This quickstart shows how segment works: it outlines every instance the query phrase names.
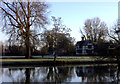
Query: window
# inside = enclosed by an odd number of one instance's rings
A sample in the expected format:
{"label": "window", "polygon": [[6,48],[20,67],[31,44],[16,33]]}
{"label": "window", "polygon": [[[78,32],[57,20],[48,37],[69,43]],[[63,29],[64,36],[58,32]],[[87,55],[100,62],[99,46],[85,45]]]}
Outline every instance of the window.
{"label": "window", "polygon": [[92,48],[92,45],[88,45],[88,48]]}
{"label": "window", "polygon": [[77,50],[77,53],[82,53],[82,50]]}
{"label": "window", "polygon": [[82,48],[81,44],[80,46],[79,44],[79,48]]}
{"label": "window", "polygon": [[92,50],[87,50],[85,51],[89,54],[92,54]]}

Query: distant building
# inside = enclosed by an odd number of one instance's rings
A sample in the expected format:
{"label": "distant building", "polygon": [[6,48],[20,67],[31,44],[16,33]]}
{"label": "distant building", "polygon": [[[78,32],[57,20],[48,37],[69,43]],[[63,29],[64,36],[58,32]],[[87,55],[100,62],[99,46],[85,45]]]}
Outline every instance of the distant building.
{"label": "distant building", "polygon": [[84,40],[84,37],[82,37],[82,41],[78,41],[76,45],[76,55],[93,55],[94,53],[94,46],[91,40]]}

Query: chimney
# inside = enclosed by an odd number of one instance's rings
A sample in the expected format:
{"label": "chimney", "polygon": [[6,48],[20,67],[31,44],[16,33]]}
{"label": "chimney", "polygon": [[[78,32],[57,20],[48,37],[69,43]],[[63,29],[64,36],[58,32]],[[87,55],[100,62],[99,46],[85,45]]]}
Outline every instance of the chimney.
{"label": "chimney", "polygon": [[86,40],[85,39],[85,37],[82,37],[82,41]]}
{"label": "chimney", "polygon": [[90,40],[90,36],[87,36],[87,40]]}

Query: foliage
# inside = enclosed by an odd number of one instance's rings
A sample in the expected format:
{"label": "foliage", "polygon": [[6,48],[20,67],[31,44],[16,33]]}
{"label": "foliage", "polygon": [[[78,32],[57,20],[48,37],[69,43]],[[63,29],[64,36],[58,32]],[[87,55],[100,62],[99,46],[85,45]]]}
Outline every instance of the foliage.
{"label": "foliage", "polygon": [[47,46],[43,46],[40,51],[40,55],[42,55],[43,56],[48,54],[48,47]]}
{"label": "foliage", "polygon": [[72,51],[74,48],[75,50],[74,45],[74,41],[72,37],[70,37],[70,33],[69,32],[71,31],[70,28],[68,28],[64,25],[61,23],[61,18],[58,18],[52,17],[52,20],[54,24],[53,23],[53,28],[50,30],[46,30],[43,35],[44,37],[44,43],[45,41],[47,48],[48,46],[48,51],[52,54],[55,50],[57,53],[61,52],[59,53],[63,52],[66,53],[64,52]]}
{"label": "foliage", "polygon": [[[25,56],[26,52],[26,51],[25,47],[16,45],[11,45],[13,46],[6,46],[7,48],[6,47],[4,54],[5,52],[5,56]],[[31,48],[31,55],[40,55],[41,54],[39,50],[34,49],[33,51]]]}

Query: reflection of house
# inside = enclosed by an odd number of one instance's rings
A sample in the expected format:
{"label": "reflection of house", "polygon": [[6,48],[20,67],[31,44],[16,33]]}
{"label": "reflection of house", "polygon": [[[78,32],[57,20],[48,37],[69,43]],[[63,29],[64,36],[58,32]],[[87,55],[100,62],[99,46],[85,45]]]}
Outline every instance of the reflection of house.
{"label": "reflection of house", "polygon": [[76,45],[76,55],[90,55],[94,54],[94,48],[93,44],[91,40],[84,40],[84,37],[82,37],[82,41],[78,41]]}
{"label": "reflection of house", "polygon": [[78,77],[83,77],[83,76],[87,77],[93,75],[94,71],[94,67],[90,66],[91,67],[76,67],[76,73]]}

